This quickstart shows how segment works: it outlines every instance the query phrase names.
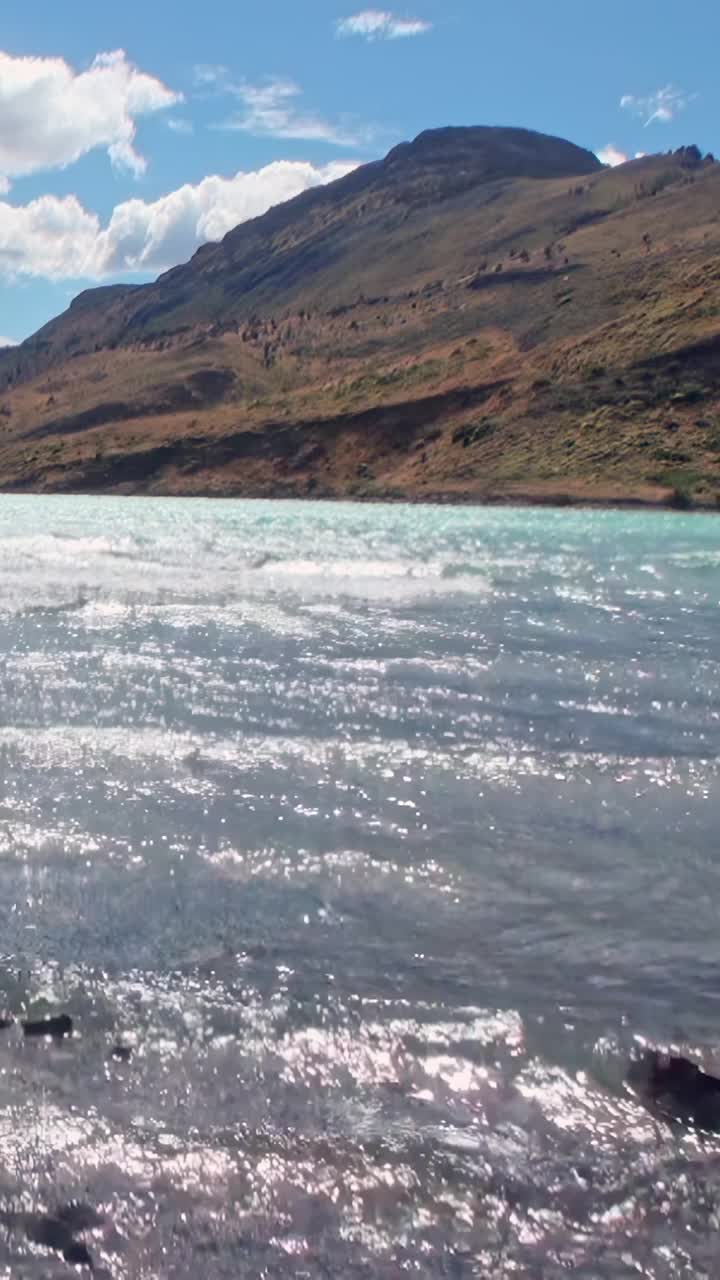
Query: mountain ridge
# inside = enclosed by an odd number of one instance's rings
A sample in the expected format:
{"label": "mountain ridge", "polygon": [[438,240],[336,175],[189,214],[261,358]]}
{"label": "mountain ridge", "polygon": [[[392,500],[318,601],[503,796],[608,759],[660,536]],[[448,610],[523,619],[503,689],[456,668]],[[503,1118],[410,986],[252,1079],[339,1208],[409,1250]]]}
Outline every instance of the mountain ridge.
{"label": "mountain ridge", "polygon": [[[65,313],[49,322],[16,349],[17,356],[27,349],[38,352],[54,332],[80,311],[104,311],[103,303],[130,302],[141,297],[161,296],[152,307],[155,316],[182,303],[172,291],[201,284],[195,277],[227,269],[227,259],[249,253],[255,246],[253,240],[257,233],[275,235],[297,219],[340,201],[370,195],[379,187],[385,208],[396,202],[405,209],[414,201],[432,198],[427,186],[432,179],[436,196],[463,191],[494,180],[518,177],[559,177],[599,171],[603,167],[594,155],[568,142],[529,130],[479,126],[466,128],[454,127],[425,131],[412,141],[399,144],[383,159],[365,164],[331,183],[311,189],[230,230],[219,242],[203,244],[187,262],[170,268],[149,284],[107,285],[84,291],[73,300]],[[124,317],[123,324],[142,331],[145,311]],[[110,341],[119,340],[119,324],[107,336]],[[33,368],[37,373],[44,367],[41,355]],[[399,191],[394,185],[398,179],[403,184]],[[452,164],[454,170],[448,180],[447,171]],[[162,298],[170,292],[168,303]]]}
{"label": "mountain ridge", "polygon": [[21,346],[0,353],[0,487],[62,489],[468,499],[625,496],[628,500],[712,502],[720,491],[720,418],[717,413],[720,296],[718,206],[720,166],[691,146],[608,170],[589,150],[528,130],[479,127],[427,131],[378,160],[239,226],[147,285],[106,285],[86,292]]}

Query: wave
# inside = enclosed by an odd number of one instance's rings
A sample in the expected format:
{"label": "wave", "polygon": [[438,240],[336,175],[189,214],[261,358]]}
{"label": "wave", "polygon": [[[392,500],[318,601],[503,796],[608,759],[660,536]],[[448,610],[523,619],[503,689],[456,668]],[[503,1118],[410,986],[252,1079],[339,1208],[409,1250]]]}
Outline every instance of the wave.
{"label": "wave", "polygon": [[37,615],[50,616],[56,614],[63,614],[83,611],[90,602],[90,598],[81,593],[76,598],[52,603],[50,602],[29,605],[22,611],[29,616]]}

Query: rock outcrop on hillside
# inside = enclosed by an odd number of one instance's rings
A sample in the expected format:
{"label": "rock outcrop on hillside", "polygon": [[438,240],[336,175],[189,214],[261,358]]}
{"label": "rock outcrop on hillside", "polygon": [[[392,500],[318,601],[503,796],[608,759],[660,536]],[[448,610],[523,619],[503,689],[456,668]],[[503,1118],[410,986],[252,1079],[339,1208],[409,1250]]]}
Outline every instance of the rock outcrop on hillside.
{"label": "rock outcrop on hillside", "polygon": [[85,291],[66,311],[17,348],[0,351],[0,486],[6,488],[373,497],[714,502],[720,490],[720,168],[692,146],[606,170],[592,153],[563,140],[513,128],[454,128],[430,131],[331,185],[313,190],[237,228],[149,285],[116,285]]}

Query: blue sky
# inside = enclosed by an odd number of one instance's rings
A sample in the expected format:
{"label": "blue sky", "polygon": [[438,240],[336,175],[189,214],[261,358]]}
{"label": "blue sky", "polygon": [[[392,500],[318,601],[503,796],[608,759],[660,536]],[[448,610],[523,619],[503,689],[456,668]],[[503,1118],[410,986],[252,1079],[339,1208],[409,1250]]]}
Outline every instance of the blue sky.
{"label": "blue sky", "polygon": [[198,8],[168,0],[125,0],[120,6],[102,6],[95,0],[4,0],[0,55],[0,336],[19,341],[67,306],[77,291],[99,282],[150,279],[230,227],[311,185],[329,180],[427,128],[448,124],[516,124],[568,137],[612,160],[695,142],[705,150],[720,150],[717,50],[720,45],[720,6],[716,0],[608,0],[601,6],[570,0],[408,0],[408,5],[330,0],[207,0]]}

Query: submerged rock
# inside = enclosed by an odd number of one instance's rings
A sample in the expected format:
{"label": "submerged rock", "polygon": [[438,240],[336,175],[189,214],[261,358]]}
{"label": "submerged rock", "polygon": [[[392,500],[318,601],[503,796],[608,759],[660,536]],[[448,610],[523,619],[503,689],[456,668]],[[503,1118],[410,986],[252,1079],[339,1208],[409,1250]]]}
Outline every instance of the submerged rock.
{"label": "submerged rock", "polygon": [[61,1252],[67,1249],[74,1243],[73,1234],[68,1225],[56,1217],[34,1214],[27,1217],[25,1223],[26,1235],[31,1242],[46,1248],[56,1250]]}
{"label": "submerged rock", "polygon": [[75,1201],[59,1207],[54,1216],[67,1227],[73,1234],[88,1230],[92,1230],[102,1226],[105,1220],[102,1214],[98,1213],[93,1207],[85,1203]]}
{"label": "submerged rock", "polygon": [[67,1212],[76,1206],[68,1206],[66,1210],[60,1210],[57,1215],[35,1213],[26,1215],[21,1219],[28,1240],[35,1245],[60,1253],[66,1262],[74,1266],[86,1266],[92,1270],[94,1266],[92,1256],[84,1243],[75,1239],[76,1232],[90,1226],[95,1226],[100,1219],[96,1215],[91,1222],[92,1211],[84,1215],[83,1226],[73,1221],[71,1212],[69,1221]]}
{"label": "submerged rock", "polygon": [[83,1243],[76,1241],[72,1241],[63,1251],[63,1259],[70,1264],[76,1266],[86,1266],[92,1269],[93,1265],[92,1256],[87,1248]]}
{"label": "submerged rock", "polygon": [[629,1066],[627,1081],[646,1104],[670,1118],[681,1120],[707,1130],[720,1131],[720,1079],[705,1072],[695,1063],[685,1058],[650,1048]]}
{"label": "submerged rock", "polygon": [[65,1014],[43,1020],[23,1021],[22,1025],[25,1036],[30,1038],[51,1036],[56,1039],[60,1039],[73,1035],[73,1021],[69,1015]]}

